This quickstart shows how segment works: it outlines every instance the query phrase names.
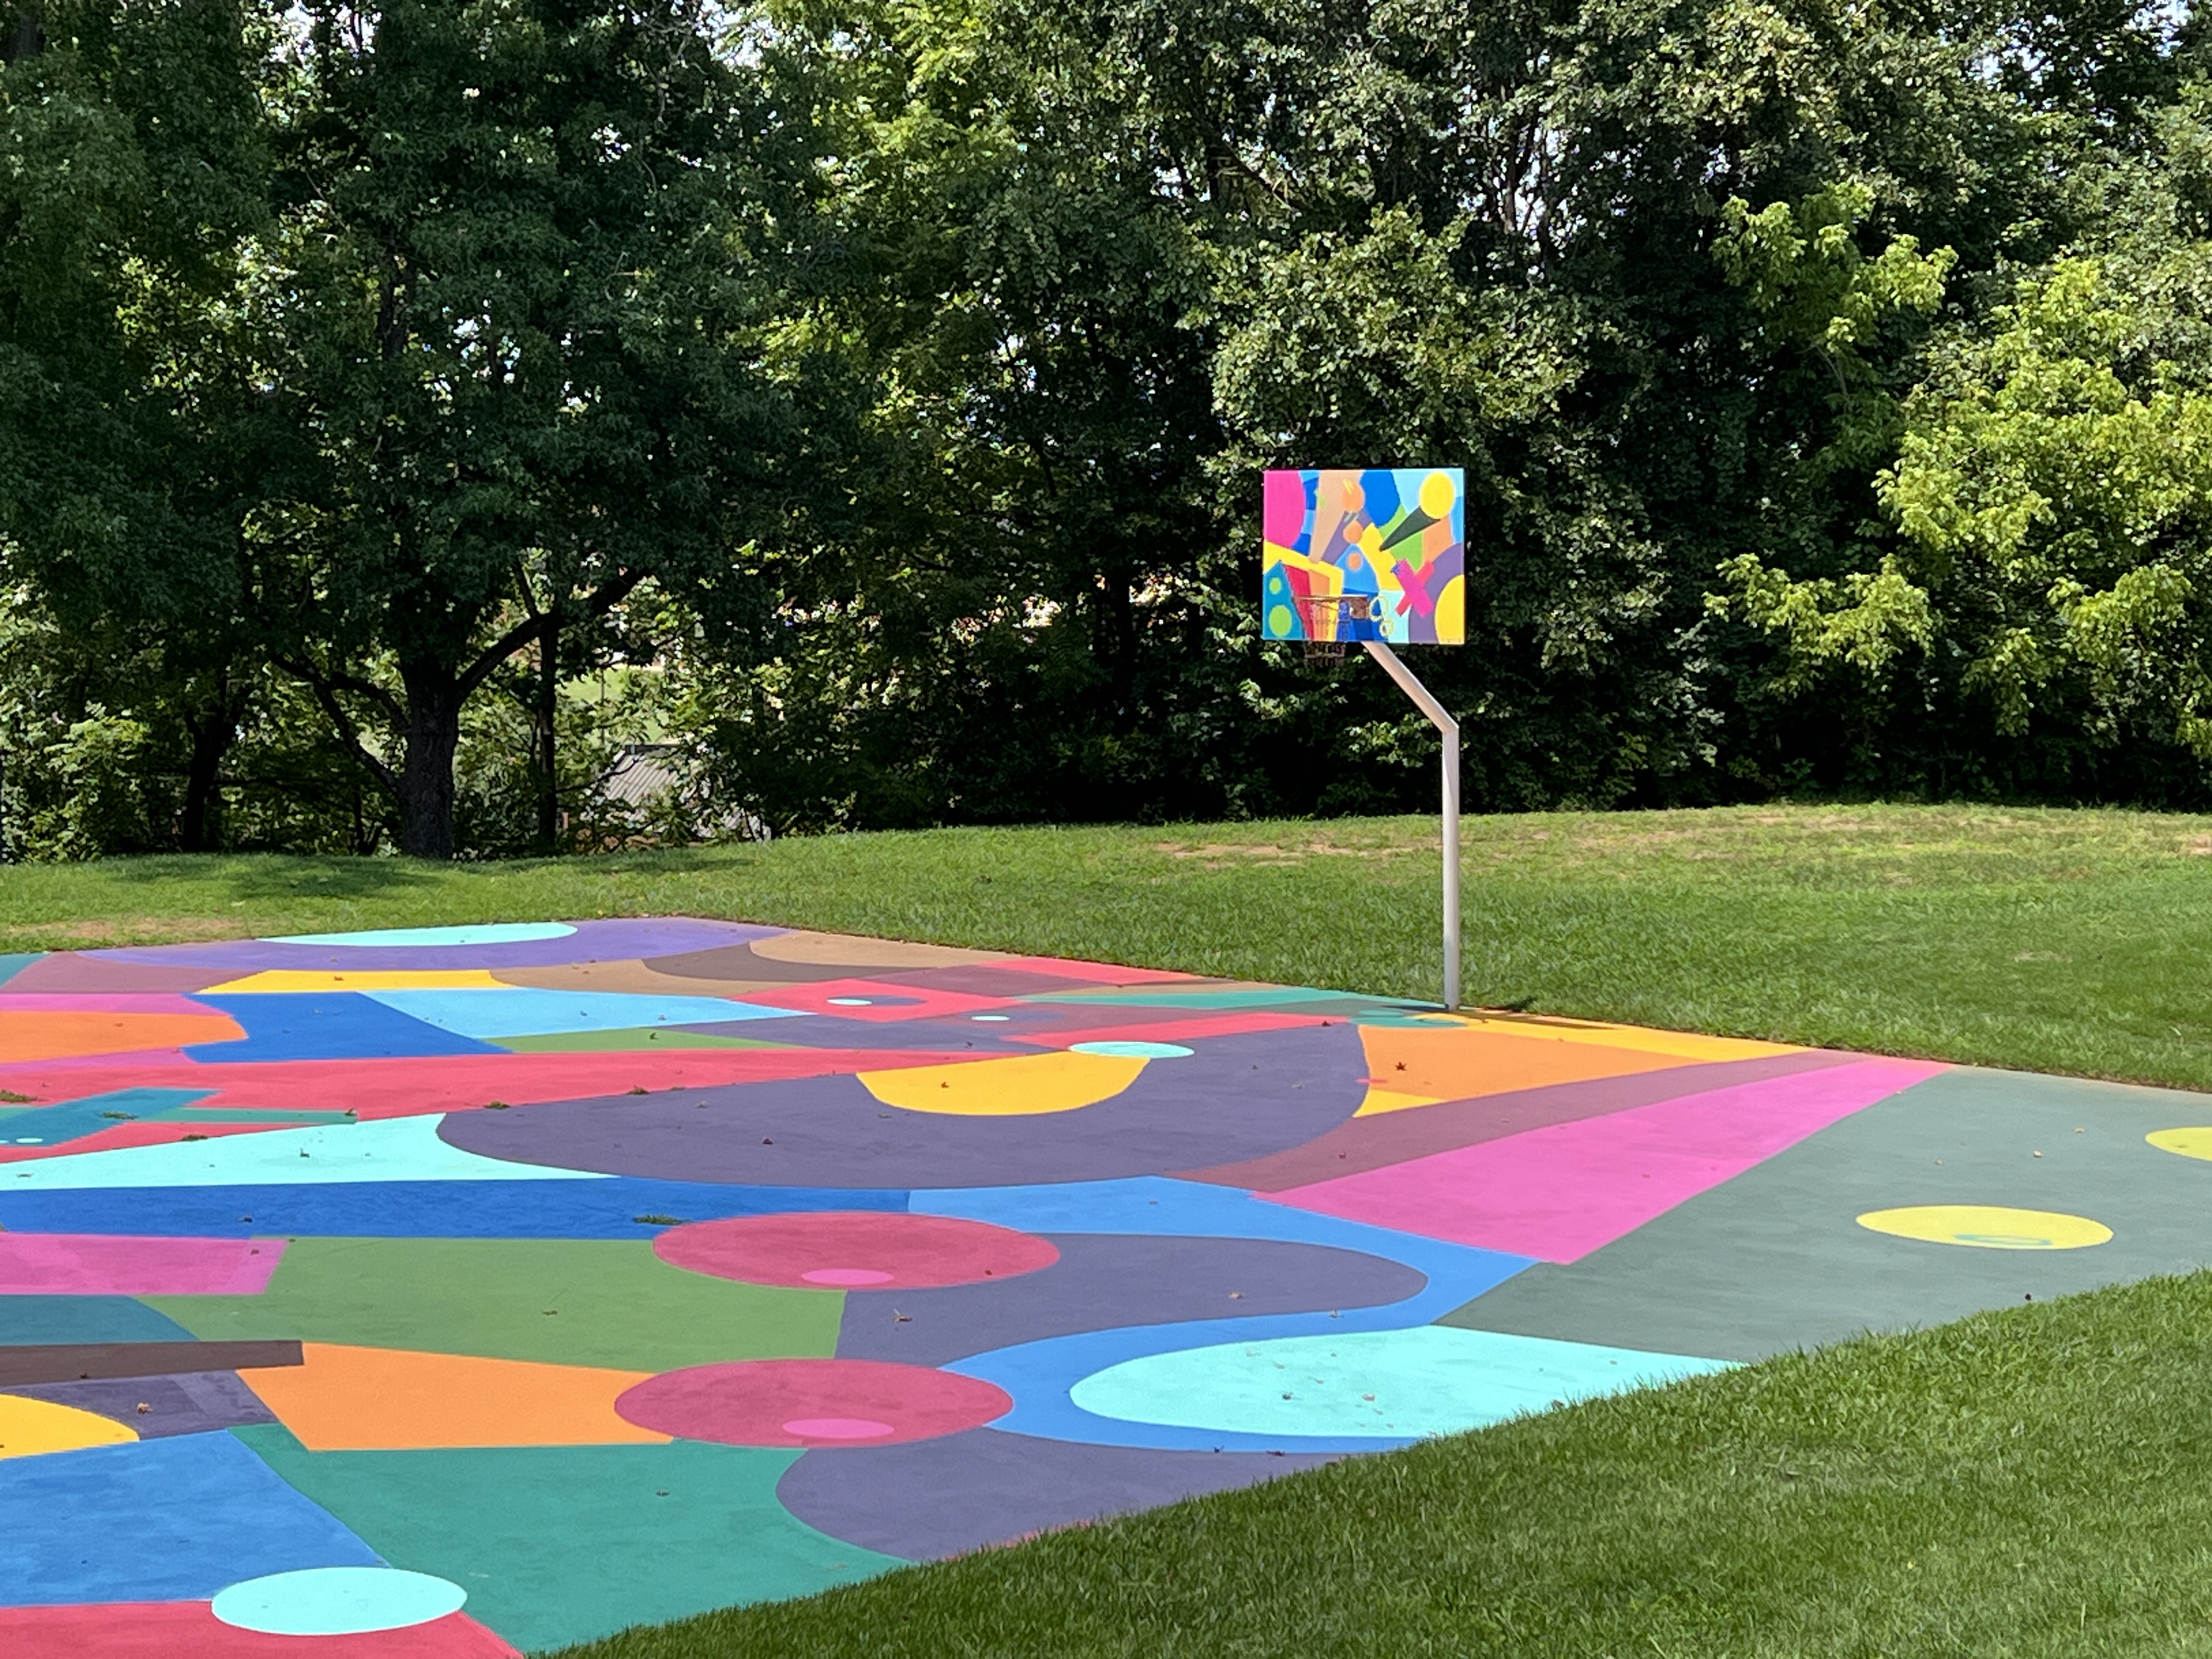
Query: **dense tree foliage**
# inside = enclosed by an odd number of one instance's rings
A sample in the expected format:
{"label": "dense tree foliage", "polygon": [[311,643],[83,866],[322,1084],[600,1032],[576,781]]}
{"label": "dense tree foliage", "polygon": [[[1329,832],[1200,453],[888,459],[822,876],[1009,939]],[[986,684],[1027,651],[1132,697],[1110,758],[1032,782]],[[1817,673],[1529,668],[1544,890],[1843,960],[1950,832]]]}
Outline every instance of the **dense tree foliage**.
{"label": "dense tree foliage", "polygon": [[[1844,0],[394,0],[379,9],[246,0],[15,0],[0,47],[0,812],[21,856],[153,846],[279,845],[483,854],[719,830],[1376,809],[1425,798],[1427,727],[1360,665],[1316,678],[1256,638],[1256,470],[1279,465],[1463,465],[1469,473],[1470,645],[1418,664],[1466,725],[1469,798],[1487,807],[1728,799],[1809,789],[2196,803],[2212,787],[2212,95],[2194,22],[2122,0],[1863,6]],[[647,749],[664,777],[653,821],[609,799],[610,768]]]}

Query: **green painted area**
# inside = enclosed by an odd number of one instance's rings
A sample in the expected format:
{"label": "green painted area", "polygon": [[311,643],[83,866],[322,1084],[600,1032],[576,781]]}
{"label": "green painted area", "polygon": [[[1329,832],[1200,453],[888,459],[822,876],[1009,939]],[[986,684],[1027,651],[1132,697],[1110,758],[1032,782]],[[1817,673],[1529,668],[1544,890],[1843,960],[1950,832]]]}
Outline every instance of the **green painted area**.
{"label": "green painted area", "polygon": [[[2212,1100],[2166,1091],[2020,1073],[1962,1069],[1942,1073],[1841,1121],[1571,1264],[1538,1263],[1445,1316],[1443,1325],[1751,1360],[1878,1332],[1937,1325],[1990,1306],[2037,1304],[2081,1291],[2212,1266],[2212,1240],[2202,1220],[2212,1193],[2212,1164],[2163,1152],[2144,1139],[2150,1132],[2212,1121]],[[1858,1214],[1889,1207],[1986,1202],[2083,1216],[2112,1228],[2113,1238],[2094,1248],[2057,1251],[1981,1250],[1893,1237],[1857,1225]]]}
{"label": "green painted area", "polygon": [[659,1261],[646,1241],[345,1237],[294,1240],[263,1295],[144,1297],[202,1340],[283,1338],[652,1371],[728,1359],[832,1354],[842,1311],[842,1293],[753,1286],[684,1272]]}
{"label": "green painted area", "polygon": [[286,1480],[340,1519],[395,1566],[444,1577],[468,1590],[467,1612],[527,1651],[606,1635],[635,1624],[678,1618],[726,1606],[804,1595],[873,1576],[902,1563],[828,1537],[793,1518],[775,1499],[775,1485],[799,1452],[678,1442],[661,1446],[597,1446],[309,1453],[281,1426],[234,1431]]}
{"label": "green painted area", "polygon": [[237,1107],[191,1107],[186,1106],[147,1115],[148,1121],[198,1123],[301,1126],[354,1123],[357,1121],[352,1114],[343,1112]]}
{"label": "green painted area", "polygon": [[793,1045],[667,1028],[638,1027],[503,1037],[495,1040],[495,1046],[517,1053],[558,1053],[652,1050],[655,1049],[785,1048]]}

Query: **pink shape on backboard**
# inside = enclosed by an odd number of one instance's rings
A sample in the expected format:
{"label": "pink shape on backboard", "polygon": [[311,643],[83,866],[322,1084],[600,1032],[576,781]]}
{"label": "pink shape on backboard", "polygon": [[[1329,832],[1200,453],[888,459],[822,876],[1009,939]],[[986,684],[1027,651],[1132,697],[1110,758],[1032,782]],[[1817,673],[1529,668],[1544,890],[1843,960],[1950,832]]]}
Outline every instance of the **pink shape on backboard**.
{"label": "pink shape on backboard", "polygon": [[1273,1202],[1468,1245],[1558,1262],[1571,1262],[1850,1115],[1948,1069],[1933,1063],[1875,1059],[1686,1096],[1604,1115],[1557,1125],[1260,1197]]}
{"label": "pink shape on backboard", "polygon": [[146,1296],[161,1295],[251,1295],[262,1293],[285,1250],[282,1239],[178,1238],[0,1232],[0,1295],[44,1294]]}
{"label": "pink shape on backboard", "polygon": [[1297,471],[1271,470],[1265,472],[1263,486],[1263,536],[1267,541],[1287,549],[1296,544],[1305,527],[1306,500],[1303,476]]}

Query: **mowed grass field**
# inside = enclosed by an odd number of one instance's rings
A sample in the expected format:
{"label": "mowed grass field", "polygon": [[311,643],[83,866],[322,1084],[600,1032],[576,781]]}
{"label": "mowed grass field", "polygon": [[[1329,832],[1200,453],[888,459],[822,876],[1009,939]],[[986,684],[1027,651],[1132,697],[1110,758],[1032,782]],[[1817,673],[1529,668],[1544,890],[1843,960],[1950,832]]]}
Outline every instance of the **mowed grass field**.
{"label": "mowed grass field", "polygon": [[[814,1659],[814,1656],[2212,1656],[2212,1274],[2023,1307],[1561,1411],[887,1577],[804,1601],[729,1611],[570,1650],[571,1659]],[[2212,1089],[2212,818],[2106,812],[1867,806],[1486,818],[1467,823],[1468,999],[1565,1014]],[[155,860],[0,871],[0,951],[475,921],[686,912],[1433,998],[1437,962],[1433,819],[856,836],[621,858],[443,868],[384,860]]]}

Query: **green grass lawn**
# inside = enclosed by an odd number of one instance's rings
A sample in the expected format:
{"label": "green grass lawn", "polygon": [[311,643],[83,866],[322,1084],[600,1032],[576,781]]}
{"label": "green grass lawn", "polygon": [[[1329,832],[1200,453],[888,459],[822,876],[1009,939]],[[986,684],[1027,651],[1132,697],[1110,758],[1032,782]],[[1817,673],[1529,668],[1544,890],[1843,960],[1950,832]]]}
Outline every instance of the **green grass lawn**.
{"label": "green grass lawn", "polygon": [[[2202,965],[2212,957],[2212,818],[2093,811],[1867,806],[1482,817],[1465,824],[1468,1000],[1686,1029],[2195,1087],[2212,1087],[2212,1005]],[[713,915],[1105,959],[1419,997],[1437,994],[1434,820],[1385,819],[1170,827],[945,831],[801,839],[760,846],[511,864],[435,866],[390,860],[158,859],[0,869],[0,951],[438,922],[647,914]]]}
{"label": "green grass lawn", "polygon": [[[580,1659],[805,1659],[833,1655],[1718,1656],[2212,1656],[2212,1422],[2200,1407],[2212,1369],[2212,1277],[2200,1274],[2017,1310],[1573,1408],[885,1578],[808,1601],[723,1613],[571,1650]],[[1480,818],[1467,824],[1468,998],[1584,1016],[2196,1087],[2212,1087],[2212,819],[2123,813],[1871,807]],[[1433,821],[1401,820],[845,836],[741,848],[445,869],[386,860],[155,860],[0,871],[0,951],[470,921],[686,912],[1422,996],[1436,994]]]}

